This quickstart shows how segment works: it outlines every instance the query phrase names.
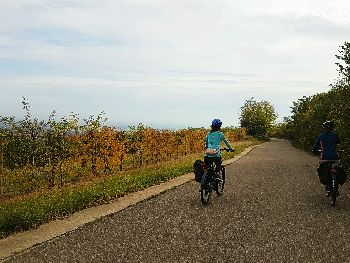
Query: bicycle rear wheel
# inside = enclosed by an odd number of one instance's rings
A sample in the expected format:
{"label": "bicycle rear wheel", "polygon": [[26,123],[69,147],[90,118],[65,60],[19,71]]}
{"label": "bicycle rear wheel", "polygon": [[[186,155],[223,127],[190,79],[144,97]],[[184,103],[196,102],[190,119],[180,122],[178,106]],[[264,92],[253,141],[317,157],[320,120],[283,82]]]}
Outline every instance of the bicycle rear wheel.
{"label": "bicycle rear wheel", "polygon": [[332,206],[335,206],[336,205],[336,201],[338,193],[338,184],[336,180],[336,177],[333,173],[332,176],[332,181],[331,198],[331,202]]}
{"label": "bicycle rear wheel", "polygon": [[226,168],[222,167],[221,172],[222,180],[221,182],[217,182],[216,192],[218,196],[221,196],[223,194],[225,183],[225,169]]}
{"label": "bicycle rear wheel", "polygon": [[201,183],[201,191],[200,189],[201,195],[201,201],[203,205],[205,205],[209,203],[211,198],[212,191],[211,187],[211,183],[209,182],[207,176],[206,178],[206,174]]}

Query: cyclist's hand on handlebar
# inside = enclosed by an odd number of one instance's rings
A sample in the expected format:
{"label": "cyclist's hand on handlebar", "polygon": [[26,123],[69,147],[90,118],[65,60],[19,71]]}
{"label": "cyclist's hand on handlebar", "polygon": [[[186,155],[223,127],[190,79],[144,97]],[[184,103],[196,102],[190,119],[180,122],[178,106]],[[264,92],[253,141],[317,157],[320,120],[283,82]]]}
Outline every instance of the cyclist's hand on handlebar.
{"label": "cyclist's hand on handlebar", "polygon": [[314,150],[312,151],[313,155],[314,156],[319,156],[321,154],[321,150]]}

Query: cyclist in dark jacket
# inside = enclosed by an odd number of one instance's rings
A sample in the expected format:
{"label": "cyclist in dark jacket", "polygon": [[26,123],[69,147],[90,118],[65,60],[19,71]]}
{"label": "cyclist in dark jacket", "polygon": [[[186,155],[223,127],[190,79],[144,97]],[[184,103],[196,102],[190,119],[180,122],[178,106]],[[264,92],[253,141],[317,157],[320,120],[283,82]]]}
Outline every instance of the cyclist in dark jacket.
{"label": "cyclist in dark jacket", "polygon": [[323,122],[324,132],[320,134],[314,145],[313,150],[314,153],[317,153],[318,150],[321,150],[321,157],[320,155],[321,160],[339,160],[339,157],[336,149],[337,145],[341,142],[337,134],[333,132],[334,126],[334,122],[330,121]]}
{"label": "cyclist in dark jacket", "polygon": [[[337,152],[337,145],[341,142],[338,136],[334,131],[334,122],[330,121],[323,122],[324,132],[320,134],[318,138],[315,142],[313,149],[313,154],[317,154],[320,149],[321,151],[320,159],[321,159],[320,165],[318,171],[322,171],[322,167],[325,163],[321,161],[330,161],[339,162],[339,156]],[[326,177],[325,180],[324,174],[320,173],[320,180],[325,186],[325,190],[327,191],[327,195],[329,195],[330,187],[330,178]]]}

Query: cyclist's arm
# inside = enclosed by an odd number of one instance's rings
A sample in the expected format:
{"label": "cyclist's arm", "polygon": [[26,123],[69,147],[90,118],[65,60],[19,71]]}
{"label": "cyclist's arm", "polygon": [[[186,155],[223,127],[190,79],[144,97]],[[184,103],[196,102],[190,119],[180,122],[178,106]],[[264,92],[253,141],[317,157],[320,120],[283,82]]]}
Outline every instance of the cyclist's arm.
{"label": "cyclist's arm", "polygon": [[208,147],[208,136],[206,136],[205,145],[205,149],[209,148]]}
{"label": "cyclist's arm", "polygon": [[318,151],[320,147],[320,138],[318,138],[315,142],[313,148],[313,150],[312,150],[314,153]]}
{"label": "cyclist's arm", "polygon": [[236,150],[230,145],[230,144],[226,138],[227,137],[223,136],[223,139],[222,139],[227,147],[232,151]]}

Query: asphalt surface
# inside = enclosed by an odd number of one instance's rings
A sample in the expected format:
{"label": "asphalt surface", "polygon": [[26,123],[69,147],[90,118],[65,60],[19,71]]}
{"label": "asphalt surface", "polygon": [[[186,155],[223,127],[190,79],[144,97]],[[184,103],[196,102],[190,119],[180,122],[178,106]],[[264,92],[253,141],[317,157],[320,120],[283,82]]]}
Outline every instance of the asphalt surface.
{"label": "asphalt surface", "polygon": [[199,185],[193,181],[119,212],[85,225],[78,229],[44,243],[10,258],[5,262],[168,262],[350,262],[350,205],[349,188],[345,185],[340,190],[342,195],[336,206],[332,207],[316,174],[317,159],[306,153],[292,147],[288,141],[273,140],[252,150],[249,154],[227,167],[227,179],[224,195],[219,198],[214,194],[210,204],[204,207],[200,202]]}

